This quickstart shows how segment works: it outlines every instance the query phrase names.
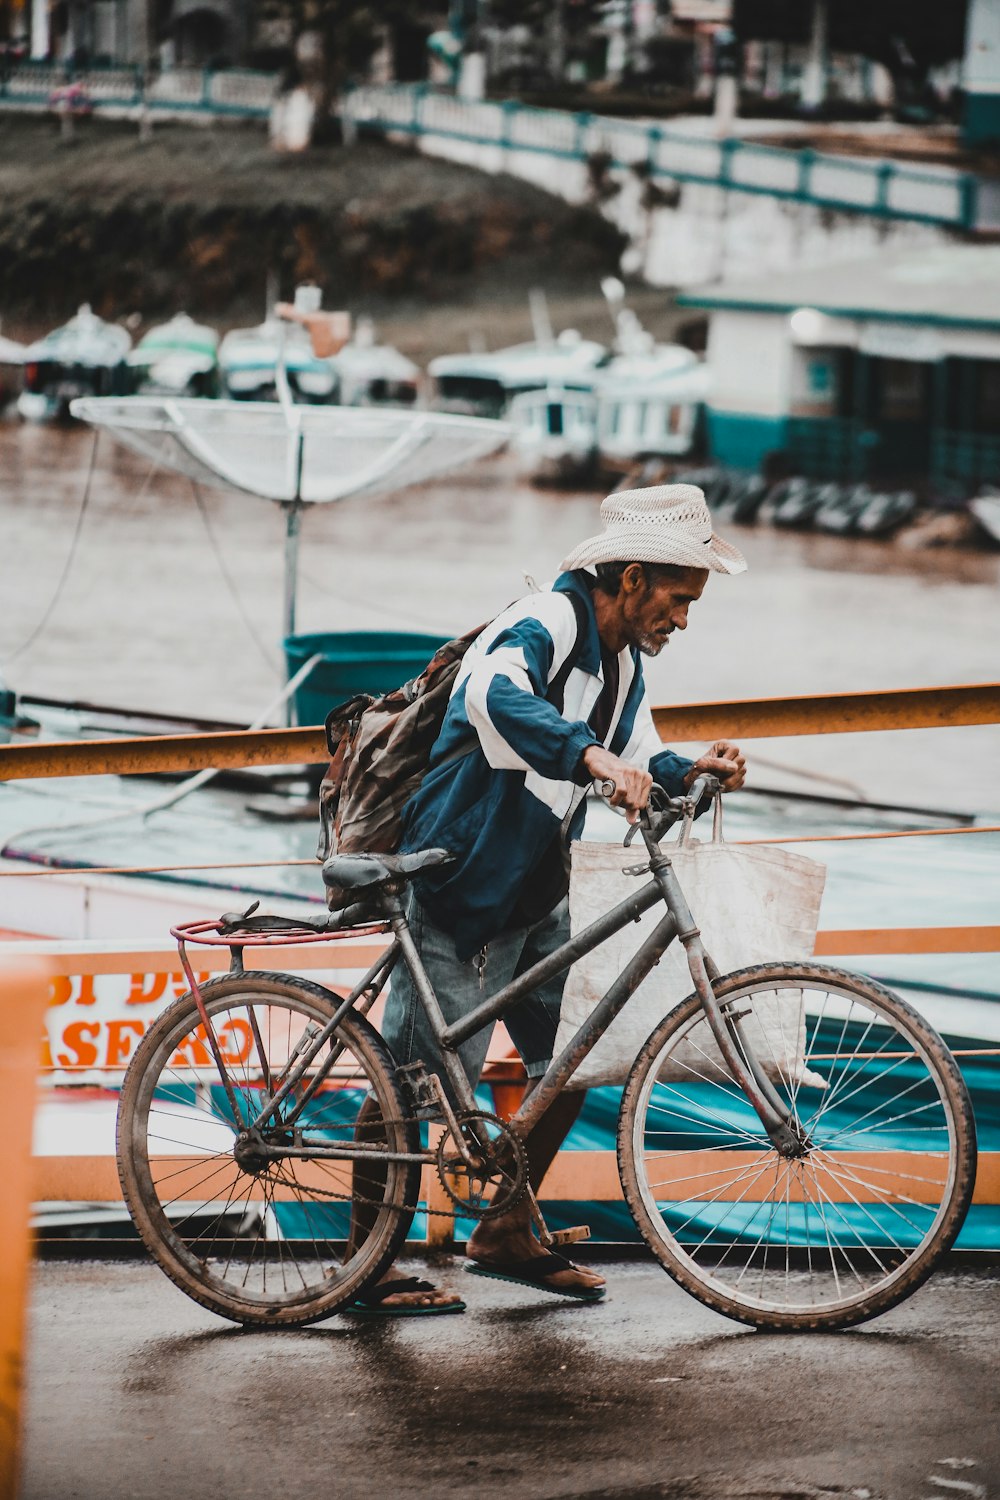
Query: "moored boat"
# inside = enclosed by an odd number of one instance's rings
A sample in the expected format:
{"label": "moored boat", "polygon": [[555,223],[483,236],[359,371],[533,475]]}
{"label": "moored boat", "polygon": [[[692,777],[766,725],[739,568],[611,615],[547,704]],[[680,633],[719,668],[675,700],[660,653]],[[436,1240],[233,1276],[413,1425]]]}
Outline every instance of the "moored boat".
{"label": "moored boat", "polygon": [[[235,776],[213,791],[193,791],[191,811],[142,817],[151,788],[131,776],[99,782],[90,790],[134,809],[133,818],[114,826],[105,809],[92,815],[92,827],[71,826],[81,811],[76,785],[66,785],[64,829],[24,829],[42,817],[30,789],[12,780],[0,816],[5,851],[1,925],[62,940],[42,946],[50,974],[58,977],[46,1018],[50,1061],[42,1078],[47,1090],[35,1148],[41,1158],[112,1157],[115,1093],[138,1038],[186,981],[171,972],[177,961],[166,938],[171,922],[247,905],[257,894],[271,910],[308,915],[325,910],[317,868],[303,863],[250,870],[250,863],[282,855],[300,860],[314,843],[312,824],[255,824],[244,787]],[[932,922],[941,891],[910,879],[912,854],[905,841],[890,839],[861,847],[850,842],[827,845],[830,870],[824,918],[837,929],[874,922]],[[966,1050],[995,1049],[998,1032],[996,987],[985,955],[967,955],[959,969],[916,952],[876,970]],[[824,805],[760,795],[733,812],[732,825],[736,837],[815,833]],[[635,1236],[623,1205],[608,1198],[590,1202],[583,1172],[545,1211],[554,1228],[586,1218],[597,1240],[616,1241]],[[125,1224],[120,1202],[77,1201],[48,1202],[37,1210],[36,1226],[52,1236],[119,1234]],[[178,723],[134,722],[96,710],[57,710],[30,700],[24,705],[44,719],[45,736],[178,731]],[[948,876],[949,895],[975,920],[987,912],[990,847],[970,838]],[[590,1090],[567,1152],[613,1152],[620,1090],[606,1087]],[[194,1098],[179,1113],[181,1154],[230,1151],[231,1135],[217,1116],[198,1114]],[[997,1075],[994,1057],[983,1055],[965,1064],[983,1137],[996,1119]],[[310,967],[310,977],[337,988],[355,982],[371,959],[346,944],[336,944],[329,971]],[[1000,1226],[997,1209],[983,1202],[968,1220],[964,1244],[970,1248],[996,1248]],[[855,808],[836,816],[827,808],[831,831],[898,828],[899,818]],[[248,869],[193,870],[183,885],[161,867],[219,858],[219,832],[224,829],[225,858],[245,861]],[[134,974],[128,964],[78,965],[86,938],[102,953],[121,947],[146,953]],[[587,837],[621,840],[620,825],[602,802],[591,805]],[[42,864],[72,866],[78,871],[48,881],[32,875]],[[161,866],[145,876],[103,874],[100,866]],[[713,1124],[708,1117],[691,1123],[711,1150]],[[267,1237],[289,1231],[279,1217]],[[499,1036],[492,1058],[501,1058],[506,1045]]]}
{"label": "moored boat", "polygon": [[66,324],[54,330],[24,351],[24,387],[18,399],[18,411],[24,419],[39,420],[67,417],[72,400],[87,395],[119,395],[127,393],[131,381],[127,361],[132,341],[127,329],[102,319],[85,303]]}
{"label": "moored boat", "polygon": [[597,395],[584,384],[558,383],[518,394],[510,403],[507,416],[514,430],[512,446],[526,472],[535,480],[553,482],[586,478],[594,466],[597,452]]}
{"label": "moored boat", "polygon": [[826,487],[827,497],[815,513],[814,524],[819,530],[838,535],[848,534],[856,529],[858,521],[873,499],[872,490],[864,483],[853,486],[830,485]]}
{"label": "moored boat", "polygon": [[197,323],[184,313],[178,313],[165,324],[151,328],[127,359],[132,372],[136,394],[165,394],[181,396],[214,396],[217,392],[217,359],[219,338],[214,329]]}
{"label": "moored boat", "polygon": [[492,352],[444,356],[431,361],[427,371],[434,384],[433,404],[437,409],[463,414],[494,417],[505,415],[514,397],[521,393],[559,387],[589,390],[593,374],[607,358],[607,349],[597,342],[583,339],[576,330],[566,329],[551,341],[533,341]]}
{"label": "moored boat", "polygon": [[361,317],[356,320],[353,336],[331,360],[338,376],[341,404],[351,406],[389,405],[394,406],[413,406],[419,394],[420,371],[416,364],[391,345],[379,344],[372,319]]}
{"label": "moored boat", "polygon": [[968,508],[979,523],[995,541],[1000,542],[1000,493],[984,493],[975,497],[968,502]]}
{"label": "moored boat", "polygon": [[783,483],[773,497],[774,506],[772,519],[776,526],[805,529],[810,527],[819,508],[831,498],[830,491],[839,487],[819,485],[812,480],[801,476],[796,476]]}
{"label": "moored boat", "polygon": [[912,519],[917,509],[917,496],[911,489],[893,492],[880,492],[873,495],[869,503],[857,519],[856,528],[860,535],[876,537],[887,536]]}
{"label": "moored boat", "polygon": [[293,399],[305,403],[329,403],[337,400],[339,385],[337,371],[332,358],[320,358],[315,355],[306,328],[269,318],[256,327],[235,329],[226,334],[219,347],[218,358],[221,388],[224,395],[237,400],[268,400],[277,398],[279,362],[283,361]]}
{"label": "moored boat", "polygon": [[25,350],[24,346],[12,340],[0,335],[0,410],[13,396],[20,383],[20,371],[24,361]]}
{"label": "moored boat", "polygon": [[597,399],[597,446],[603,466],[619,471],[642,459],[657,457],[667,458],[688,456],[696,442],[699,416],[708,388],[708,370],[690,350],[676,344],[655,348],[648,358],[628,356],[613,360],[595,383]]}

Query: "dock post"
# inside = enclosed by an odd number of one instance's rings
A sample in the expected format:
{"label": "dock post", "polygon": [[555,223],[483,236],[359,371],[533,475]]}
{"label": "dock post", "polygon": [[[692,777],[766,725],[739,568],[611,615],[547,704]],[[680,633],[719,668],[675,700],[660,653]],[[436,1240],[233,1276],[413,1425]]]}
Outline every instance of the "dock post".
{"label": "dock post", "polygon": [[0,1096],[5,1100],[5,1230],[0,1239],[0,1500],[16,1500],[18,1481],[26,1314],[31,1248],[30,1228],[32,1127],[35,1105],[41,1036],[49,988],[44,967],[27,959],[0,970]]}

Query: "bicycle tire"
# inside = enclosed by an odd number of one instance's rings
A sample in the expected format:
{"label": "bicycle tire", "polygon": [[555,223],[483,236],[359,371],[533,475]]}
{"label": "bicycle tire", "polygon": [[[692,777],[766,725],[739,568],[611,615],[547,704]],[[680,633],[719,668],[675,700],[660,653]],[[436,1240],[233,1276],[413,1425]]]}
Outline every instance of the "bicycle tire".
{"label": "bicycle tire", "polygon": [[[291,1156],[246,1170],[236,1159],[237,1120],[211,1053],[193,995],[189,991],[160,1015],[137,1047],[121,1090],[117,1131],[118,1168],[124,1198],[141,1239],[165,1274],[190,1297],[215,1313],[246,1326],[302,1326],[334,1314],[382,1276],[403,1245],[419,1198],[419,1165],[386,1163],[382,1197],[361,1243],[348,1254],[353,1197],[350,1163]],[[341,999],[318,984],[282,973],[241,972],[204,983],[200,991],[230,1071],[240,1110],[259,1101],[261,1084],[276,1093],[276,1077],[308,1026],[324,1027]],[[377,1100],[378,1119],[365,1130],[391,1150],[419,1151],[419,1127],[403,1100],[392,1059],[380,1036],[364,1018],[348,1013],[333,1038],[341,1049],[335,1070],[313,1102],[301,1142],[354,1140],[360,1099]],[[273,1139],[290,1145],[289,1133],[275,1124]],[[294,1104],[293,1095],[280,1110],[287,1116]],[[328,1058],[327,1042],[313,1067]]]}
{"label": "bicycle tire", "polygon": [[978,1156],[971,1102],[957,1064],[938,1033],[905,1001],[874,981],[819,964],[769,964],[730,973],[714,983],[718,999],[755,1026],[765,1024],[765,996],[773,994],[772,1032],[781,1042],[753,1047],[779,1093],[806,1128],[811,1146],[799,1162],[788,1163],[773,1149],[753,1109],[721,1062],[698,996],[692,994],[657,1026],[633,1064],[622,1098],[618,1135],[618,1164],[625,1199],[644,1239],[665,1269],[688,1292],[723,1315],[765,1331],[833,1330],[853,1326],[887,1311],[917,1290],[954,1242],[972,1197]]}

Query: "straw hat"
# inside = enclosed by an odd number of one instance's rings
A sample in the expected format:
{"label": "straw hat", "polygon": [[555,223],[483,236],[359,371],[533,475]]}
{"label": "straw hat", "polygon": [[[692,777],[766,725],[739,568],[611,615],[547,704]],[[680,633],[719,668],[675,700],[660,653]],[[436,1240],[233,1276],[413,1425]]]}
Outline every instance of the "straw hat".
{"label": "straw hat", "polygon": [[673,484],[616,492],[604,499],[600,510],[604,531],[574,547],[561,566],[565,572],[605,562],[649,562],[738,574],[746,570],[747,564],[740,551],[713,533],[711,517],[702,489],[690,484]]}

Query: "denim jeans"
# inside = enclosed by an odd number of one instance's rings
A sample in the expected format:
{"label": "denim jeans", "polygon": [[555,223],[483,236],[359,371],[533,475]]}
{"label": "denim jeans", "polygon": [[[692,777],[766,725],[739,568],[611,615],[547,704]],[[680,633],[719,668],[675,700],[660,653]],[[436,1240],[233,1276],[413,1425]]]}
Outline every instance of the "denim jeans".
{"label": "denim jeans", "polygon": [[[454,1023],[567,940],[570,932],[568,901],[564,899],[547,917],[532,926],[503,933],[488,945],[481,989],[477,959],[459,960],[453,939],[429,921],[411,890],[407,906],[407,920],[418,951],[447,1023]],[[421,1060],[439,1077],[451,1095],[440,1053],[404,962],[400,960],[393,973],[381,1031],[398,1066]],[[508,1010],[502,1018],[531,1078],[541,1077],[551,1060],[566,974],[562,973],[546,982]],[[459,1047],[458,1054],[471,1086],[475,1088],[482,1072],[493,1028],[490,1024]]]}

